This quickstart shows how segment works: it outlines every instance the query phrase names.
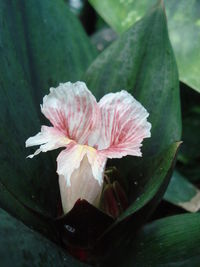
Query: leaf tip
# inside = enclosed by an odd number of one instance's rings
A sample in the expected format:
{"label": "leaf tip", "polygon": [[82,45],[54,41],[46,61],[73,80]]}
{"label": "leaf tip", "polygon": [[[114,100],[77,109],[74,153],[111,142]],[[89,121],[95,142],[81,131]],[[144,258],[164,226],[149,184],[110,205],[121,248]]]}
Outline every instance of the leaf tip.
{"label": "leaf tip", "polygon": [[159,7],[163,9],[163,11],[165,11],[165,7],[164,2],[163,0],[158,0],[157,5]]}
{"label": "leaf tip", "polygon": [[158,9],[159,7],[160,11],[161,9],[164,14],[166,19],[167,19],[165,7],[164,0],[158,0],[156,6]]}
{"label": "leaf tip", "polygon": [[183,141],[180,140],[180,141],[175,142],[174,144],[176,148],[176,154],[177,154],[179,150],[181,145],[182,145]]}

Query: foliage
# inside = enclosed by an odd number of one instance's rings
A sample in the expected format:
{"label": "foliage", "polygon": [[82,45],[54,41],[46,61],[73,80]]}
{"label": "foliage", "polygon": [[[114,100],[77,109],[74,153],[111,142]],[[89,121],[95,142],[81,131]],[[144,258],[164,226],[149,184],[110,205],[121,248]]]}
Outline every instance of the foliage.
{"label": "foliage", "polygon": [[[200,2],[197,0],[193,0],[189,1],[185,0],[176,1],[172,0],[165,0],[164,2],[166,6],[166,13],[168,21],[169,33],[172,44],[176,57],[179,69],[180,79],[191,87],[199,92],[200,90],[200,79],[198,73],[199,73],[200,51],[199,43],[200,39]],[[131,25],[141,19],[149,8],[155,4],[158,0],[144,0],[122,1],[108,0],[89,0],[92,5],[114,30],[119,33],[126,31]]]}
{"label": "foliage", "polygon": [[[0,130],[1,146],[0,163],[0,257],[2,266],[80,266],[143,266],[155,267],[168,266],[198,266],[200,241],[199,234],[199,214],[178,214],[184,210],[195,212],[200,208],[199,187],[199,94],[190,88],[200,90],[199,76],[197,72],[199,65],[199,28],[198,19],[199,1],[188,2],[184,0],[176,3],[170,0],[165,2],[169,29],[169,38],[164,4],[161,0],[151,9],[153,1],[105,1],[89,0],[93,6],[119,35],[115,34],[112,29],[96,31],[90,40],[77,17],[70,11],[67,1],[61,0],[14,0],[6,1],[0,0],[0,118],[1,126]],[[79,201],[67,215],[58,217],[60,200],[55,161],[56,153],[48,153],[28,162],[26,158],[28,153],[24,147],[25,140],[39,129],[44,120],[40,115],[39,105],[51,86],[67,81],[83,80],[98,99],[106,93],[125,89],[144,105],[150,114],[149,119],[152,125],[152,137],[145,141],[142,150],[144,156],[140,158],[130,157],[108,161],[108,166],[115,166],[121,175],[130,205],[115,221],[103,212],[98,210],[85,201]],[[174,217],[161,218],[163,214],[155,215],[163,205],[162,198],[170,204],[170,212],[164,212],[164,216],[170,214]],[[91,6],[82,1],[83,11],[74,12],[83,17],[82,12],[91,11]],[[66,250],[88,263],[77,262]],[[65,226],[75,225],[75,234],[70,233]],[[181,143],[182,121],[183,119],[183,145],[177,158]],[[178,71],[181,79],[187,86],[181,82],[181,98],[180,96]],[[186,42],[181,41],[183,31],[186,32]],[[99,17],[92,11],[97,20],[97,25]],[[103,44],[97,53],[99,43]],[[180,99],[182,104],[182,115],[181,117]],[[173,172],[176,163],[176,171]]]}

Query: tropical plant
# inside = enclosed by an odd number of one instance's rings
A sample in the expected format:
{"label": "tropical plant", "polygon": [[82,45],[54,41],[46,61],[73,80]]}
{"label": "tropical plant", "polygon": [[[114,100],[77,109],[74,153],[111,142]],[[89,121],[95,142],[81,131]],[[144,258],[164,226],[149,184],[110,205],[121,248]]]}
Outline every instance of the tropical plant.
{"label": "tropical plant", "polygon": [[[60,0],[0,0],[0,120],[1,124],[0,133],[1,143],[0,166],[0,266],[32,266],[96,266],[181,267],[199,267],[200,257],[200,222],[199,159],[200,99],[199,95],[200,83],[198,72],[200,51],[199,41],[200,31],[200,2],[183,0],[150,1],[142,0],[127,1],[99,0],[82,1],[82,7],[74,14],[68,1]],[[127,156],[120,159],[109,159],[106,166],[105,174],[108,184],[104,185],[100,209],[83,199],[78,200],[72,209],[63,215],[56,166],[57,151],[42,153],[31,161],[26,158],[31,150],[25,149],[25,140],[39,131],[41,125],[49,123],[41,114],[40,104],[44,95],[48,94],[50,88],[68,81],[83,81],[98,100],[106,94],[124,89],[142,104],[149,113],[148,121],[152,124],[151,137],[143,141],[142,157]],[[89,3],[93,6],[93,13],[101,28],[93,31],[93,36],[87,35],[78,17],[85,19],[91,10]],[[88,25],[92,20],[86,19]]]}

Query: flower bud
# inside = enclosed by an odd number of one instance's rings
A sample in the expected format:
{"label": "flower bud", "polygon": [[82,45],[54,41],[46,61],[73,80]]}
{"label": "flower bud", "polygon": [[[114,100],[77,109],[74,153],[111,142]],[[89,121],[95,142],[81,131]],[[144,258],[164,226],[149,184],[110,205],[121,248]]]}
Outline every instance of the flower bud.
{"label": "flower bud", "polygon": [[104,210],[107,214],[111,216],[115,219],[128,207],[128,200],[126,195],[123,189],[117,180],[112,183],[106,184],[103,193],[103,206]]}
{"label": "flower bud", "polygon": [[121,186],[118,181],[114,181],[113,184],[113,188],[119,204],[120,204],[120,209],[122,213],[128,206],[128,200],[126,195],[125,192]]}
{"label": "flower bud", "polygon": [[116,200],[115,194],[113,188],[114,187],[110,184],[107,184],[105,187],[103,194],[103,206],[106,213],[114,218],[117,218],[119,216],[120,212],[118,204]]}

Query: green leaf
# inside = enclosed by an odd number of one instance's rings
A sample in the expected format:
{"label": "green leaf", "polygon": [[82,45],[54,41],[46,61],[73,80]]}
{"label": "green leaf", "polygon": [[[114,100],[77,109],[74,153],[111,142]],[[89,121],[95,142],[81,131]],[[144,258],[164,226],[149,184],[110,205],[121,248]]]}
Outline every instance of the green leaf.
{"label": "green leaf", "polygon": [[199,210],[200,208],[200,190],[179,173],[176,171],[174,171],[172,178],[163,199],[173,204],[181,207],[186,210],[191,212],[195,212]]}
{"label": "green leaf", "polygon": [[[168,37],[165,15],[162,6],[157,6],[154,11],[150,13],[142,20],[136,24],[104,51],[99,55],[86,72],[85,79],[89,87],[94,93],[99,98],[106,93],[125,89],[132,93],[135,98],[141,102],[150,114],[149,119],[152,124],[152,137],[146,140],[142,149],[143,154],[143,158],[130,157],[126,157],[122,159],[109,161],[108,164],[117,166],[120,172],[128,180],[129,198],[132,204],[127,211],[123,214],[121,218],[125,218],[136,211],[138,211],[150,201],[155,196],[154,202],[150,203],[150,207],[144,209],[139,215],[142,219],[137,221],[141,222],[145,220],[156,206],[165,191],[170,175],[168,172],[171,167],[178,145],[176,144],[172,145],[169,150],[165,151],[173,142],[180,140],[181,130],[180,104],[179,93],[179,85],[176,65],[170,43]],[[140,201],[135,201],[138,197]],[[135,186],[134,182],[138,183]]]}
{"label": "green leaf", "polygon": [[91,40],[92,42],[96,47],[99,52],[103,51],[103,50],[111,44],[117,37],[116,33],[110,28],[106,27],[96,32],[91,36]]}
{"label": "green leaf", "polygon": [[200,179],[200,167],[199,163],[200,153],[200,94],[194,91],[189,87],[184,84],[181,84],[181,100],[182,106],[183,128],[183,136],[182,138],[183,142],[183,146],[182,146],[178,157],[179,163],[178,168],[180,172],[192,182],[199,183]]}
{"label": "green leaf", "polygon": [[[169,30],[170,38],[174,49],[177,61],[181,80],[199,92],[200,90],[200,78],[199,74],[200,62],[200,49],[199,45],[200,39],[200,5],[199,1],[193,0],[192,1],[184,0],[177,1],[171,0],[167,0],[165,1]],[[140,19],[151,6],[157,2],[156,0],[146,0],[122,1],[108,0],[110,1],[104,0],[100,1],[96,0],[89,0],[93,6],[111,27],[119,33],[126,31],[130,26]]]}
{"label": "green leaf", "polygon": [[[137,181],[132,189],[133,191],[131,195],[137,197],[135,201],[118,219],[119,222],[128,216],[134,213],[147,204],[156,194],[164,183],[165,187],[168,183],[175,163],[177,151],[181,143],[175,143],[168,148],[159,155],[155,157],[151,158],[146,158],[140,162],[138,160],[138,164],[132,168],[132,172],[134,169],[134,175],[135,179],[131,179],[133,183]],[[139,188],[138,190],[137,185]]]}
{"label": "green leaf", "polygon": [[40,266],[45,267],[55,266],[60,267],[85,267],[90,266],[77,261],[73,258],[62,249],[39,234],[28,228],[20,222],[1,209],[0,210],[0,250],[1,266],[4,267],[13,267],[11,266],[20,267],[24,266],[29,267],[36,267]]}
{"label": "green leaf", "polygon": [[181,157],[182,161],[186,163],[199,157],[200,155],[200,109],[199,104],[194,105],[187,111],[184,112],[187,113],[183,118],[183,140],[184,142],[181,153]]}
{"label": "green leaf", "polygon": [[129,236],[129,240],[125,246],[123,244],[118,251],[114,251],[114,258],[111,254],[110,260],[101,266],[114,266],[119,267],[123,266],[130,267],[181,267],[199,267],[200,257],[200,213],[195,214],[186,214],[173,216],[155,221],[144,226],[136,236]]}
{"label": "green leaf", "polygon": [[199,75],[200,61],[200,49],[199,45],[200,39],[200,2],[195,0],[190,1],[184,0],[180,1],[166,0],[166,10],[168,21],[169,29],[169,33],[173,48],[174,49],[179,71],[180,80],[188,85],[200,93],[200,79]]}
{"label": "green leaf", "polygon": [[[107,233],[116,226],[118,226],[118,228],[112,233],[113,237],[117,233],[115,231],[120,231],[119,229],[124,227],[123,225],[123,221],[127,224],[124,234],[131,229],[131,232],[135,232],[139,226],[145,222],[154,210],[161,199],[168,185],[174,166],[178,149],[179,149],[180,143],[171,144],[171,146],[160,154],[154,157],[149,157],[135,161],[136,162],[131,164],[133,165],[128,176],[129,186],[130,189],[129,194],[131,195],[130,199],[132,204],[124,212],[106,232]],[[127,223],[127,218],[131,219],[130,220],[128,225]],[[122,233],[120,237],[123,237]]]}
{"label": "green leaf", "polygon": [[179,87],[177,69],[172,49],[169,41],[164,11],[162,5],[159,5],[143,19],[136,24],[126,32],[116,41],[109,47],[99,55],[86,72],[85,79],[89,87],[98,98],[102,97],[105,93],[118,91],[124,89],[132,93],[135,98],[142,103],[150,114],[149,119],[152,124],[152,137],[144,141],[143,156],[156,154],[160,152],[173,142],[180,140],[181,132],[181,119],[180,110]]}
{"label": "green leaf", "polygon": [[[52,1],[50,0],[38,1],[33,0],[29,1],[22,0],[16,7],[16,10],[21,8],[21,19],[23,24],[24,38],[27,49],[29,69],[31,76],[31,82],[39,94],[39,105],[45,92],[49,91],[50,86],[57,86],[60,82],[71,81],[77,81],[94,58],[96,54],[95,48],[90,43],[78,20],[68,9],[68,7],[63,0]],[[17,1],[13,1],[14,4]]]}
{"label": "green leaf", "polygon": [[[39,105],[42,101],[42,98],[50,86],[58,85],[59,82],[72,81],[79,80],[96,53],[92,45],[91,45],[78,20],[68,9],[67,5],[61,0],[54,1],[48,0],[32,0],[28,1],[22,0],[16,0],[4,1],[0,0],[0,108],[1,106],[0,119],[1,126],[0,129],[0,147],[1,151],[0,158],[1,165],[0,170],[0,181],[4,188],[8,191],[21,202],[32,209],[49,216],[57,216],[57,204],[59,196],[59,192],[56,171],[56,163],[55,158],[48,154],[42,155],[32,161],[25,158],[33,151],[25,149],[25,140],[40,131],[41,122],[39,118],[40,114]],[[0,206],[5,204],[5,196],[0,195]],[[15,205],[8,210],[15,214]]]}
{"label": "green leaf", "polygon": [[56,242],[58,242],[57,230],[55,228],[53,221],[49,219],[30,209],[15,196],[5,188],[5,187],[0,181],[0,207],[7,211],[20,220],[28,225],[29,227],[34,229],[38,231],[49,238],[50,239]]}
{"label": "green leaf", "polygon": [[156,0],[144,0],[140,1],[136,0],[132,1],[122,1],[108,0],[110,1],[102,0],[101,1],[95,0],[89,0],[90,3],[95,9],[102,17],[116,32],[121,33],[122,33],[132,26],[132,24],[139,20],[152,5],[152,3],[156,3]]}

